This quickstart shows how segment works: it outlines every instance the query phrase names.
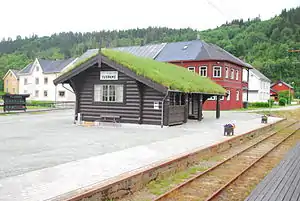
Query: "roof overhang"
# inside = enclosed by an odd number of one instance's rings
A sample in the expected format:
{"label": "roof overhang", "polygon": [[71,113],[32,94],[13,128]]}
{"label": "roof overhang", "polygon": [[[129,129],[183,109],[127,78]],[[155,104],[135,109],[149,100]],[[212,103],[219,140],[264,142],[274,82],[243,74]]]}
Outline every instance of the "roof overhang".
{"label": "roof overhang", "polygon": [[15,74],[10,68],[5,75],[4,75],[2,79],[4,80],[10,72],[12,73],[14,77],[18,80],[20,78],[18,78],[16,74],[15,76]]}
{"label": "roof overhang", "polygon": [[193,59],[187,60],[177,60],[167,61],[163,61],[161,62],[176,63],[191,62],[202,62],[206,61],[211,62],[209,61],[222,62],[227,62],[235,64],[247,69],[253,69],[253,68],[250,64],[246,65],[247,64],[243,65],[240,63],[233,62],[228,60],[222,59],[216,59],[206,58],[208,59],[194,60]]}

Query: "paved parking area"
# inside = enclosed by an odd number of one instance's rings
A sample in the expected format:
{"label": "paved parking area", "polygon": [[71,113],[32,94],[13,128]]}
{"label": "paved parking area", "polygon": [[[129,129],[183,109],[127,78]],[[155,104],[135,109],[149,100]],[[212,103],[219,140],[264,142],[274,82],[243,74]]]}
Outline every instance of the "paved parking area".
{"label": "paved parking area", "polygon": [[[205,147],[229,137],[223,137],[223,124],[232,122],[236,123],[236,135],[261,127],[259,115],[239,112],[221,112],[221,119],[215,120],[215,112],[205,112],[203,122],[192,121],[180,126],[159,128],[159,126],[121,125],[121,127],[106,126],[102,127],[81,127],[73,124],[73,110],[57,111],[44,113],[0,116],[0,124],[1,128],[0,141],[0,200],[44,200],[78,188],[98,182],[128,171],[139,168],[151,163],[200,147]],[[271,123],[280,119],[271,117]]]}

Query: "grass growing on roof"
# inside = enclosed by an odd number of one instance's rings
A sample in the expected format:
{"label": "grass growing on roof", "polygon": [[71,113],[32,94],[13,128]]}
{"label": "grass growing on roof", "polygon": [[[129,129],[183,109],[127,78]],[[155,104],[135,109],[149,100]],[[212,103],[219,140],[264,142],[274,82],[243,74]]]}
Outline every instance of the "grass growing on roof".
{"label": "grass growing on roof", "polygon": [[128,68],[137,74],[145,77],[154,81],[155,82],[167,87],[172,90],[177,90],[185,92],[200,92],[216,94],[225,94],[225,89],[208,78],[197,75],[196,73],[190,72],[184,68],[172,64],[160,62],[147,58],[139,57],[132,55],[128,53],[121,52],[108,49],[102,49],[102,54],[112,60]]}

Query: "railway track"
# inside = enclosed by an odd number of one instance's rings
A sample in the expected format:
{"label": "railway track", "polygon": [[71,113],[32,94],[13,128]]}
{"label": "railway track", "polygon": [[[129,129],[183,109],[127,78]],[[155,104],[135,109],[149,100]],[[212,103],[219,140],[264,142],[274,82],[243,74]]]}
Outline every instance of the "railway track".
{"label": "railway track", "polygon": [[274,132],[255,143],[236,153],[229,157],[225,160],[220,162],[214,166],[205,171],[198,174],[186,181],[158,197],[153,200],[155,201],[163,201],[167,200],[174,201],[181,201],[204,200],[208,201],[215,200],[218,195],[227,187],[252,167],[259,161],[271,152],[299,130],[299,121],[296,121],[279,130]]}

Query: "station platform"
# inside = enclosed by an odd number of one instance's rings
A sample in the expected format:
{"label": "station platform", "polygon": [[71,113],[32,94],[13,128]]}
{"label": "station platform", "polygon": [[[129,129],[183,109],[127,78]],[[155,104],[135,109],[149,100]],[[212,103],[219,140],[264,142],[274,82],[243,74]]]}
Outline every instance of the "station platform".
{"label": "station platform", "polygon": [[[6,133],[0,136],[0,155],[3,160],[0,166],[0,201],[32,201],[55,200],[61,195],[96,184],[103,184],[112,178],[151,166],[151,164],[162,162],[181,154],[203,149],[231,138],[277,122],[283,119],[275,117],[269,117],[268,124],[261,124],[261,115],[238,112],[221,112],[221,119],[215,119],[215,112],[205,112],[203,121],[190,121],[183,125],[161,128],[157,126],[131,125],[126,124],[119,127],[84,127],[71,124],[72,110],[69,115],[59,111],[43,115],[43,119],[39,116],[31,116],[26,120],[17,116],[6,118],[0,118],[2,130],[10,129],[10,123],[14,122],[16,128],[23,132]],[[223,126],[229,123],[236,123],[235,136],[223,136]]]}
{"label": "station platform", "polygon": [[264,178],[262,182],[257,185],[257,186],[245,200],[246,201],[300,201],[300,143],[299,143],[288,152],[283,160]]}

